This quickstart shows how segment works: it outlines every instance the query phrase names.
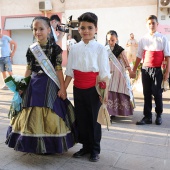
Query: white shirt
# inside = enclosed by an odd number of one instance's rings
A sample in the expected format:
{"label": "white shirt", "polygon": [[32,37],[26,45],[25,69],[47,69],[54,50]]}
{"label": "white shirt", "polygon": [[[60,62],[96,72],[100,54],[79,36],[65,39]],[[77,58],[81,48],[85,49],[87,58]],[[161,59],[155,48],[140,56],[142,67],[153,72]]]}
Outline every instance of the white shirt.
{"label": "white shirt", "polygon": [[149,51],[163,51],[165,57],[166,56],[170,56],[170,49],[169,47],[167,38],[165,36],[158,32],[156,32],[152,35],[149,34],[149,33],[144,36],[139,42],[138,47],[138,52],[137,56],[138,58],[142,58],[143,54],[143,52],[144,50]]}
{"label": "white shirt", "polygon": [[73,39],[69,39],[67,40],[68,50],[69,50],[72,48],[70,47],[77,43],[75,39],[71,38]]}
{"label": "white shirt", "polygon": [[88,44],[86,44],[82,41],[81,41],[73,46],[72,47],[69,53],[67,66],[66,67],[65,75],[70,76],[74,78],[74,75],[73,70],[78,70],[82,72],[99,72],[99,75],[101,79],[107,76],[110,78],[110,69],[108,55],[107,51],[104,46],[100,44],[95,40],[91,40]]}
{"label": "white shirt", "polygon": [[51,29],[56,43],[58,40],[58,39],[55,31],[53,27],[51,25]]}

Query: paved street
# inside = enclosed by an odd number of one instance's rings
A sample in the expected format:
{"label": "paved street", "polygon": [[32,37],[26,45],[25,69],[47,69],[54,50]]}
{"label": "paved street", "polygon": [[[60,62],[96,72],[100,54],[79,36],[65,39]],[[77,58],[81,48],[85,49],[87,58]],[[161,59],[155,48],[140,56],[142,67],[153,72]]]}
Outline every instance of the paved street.
{"label": "paved street", "polygon": [[[129,117],[116,117],[109,131],[104,126],[102,130],[101,153],[99,162],[93,163],[88,161],[88,155],[80,159],[76,159],[72,157],[72,154],[81,148],[81,144],[77,144],[66,153],[59,155],[60,154],[45,156],[40,156],[40,155],[18,152],[14,151],[13,149],[9,148],[5,145],[5,137],[7,128],[9,124],[9,120],[7,117],[10,104],[13,94],[10,90],[0,90],[0,170],[47,170],[94,170],[170,170],[170,91],[165,92],[163,95],[164,103],[163,124],[160,127],[154,124],[155,119],[155,115],[153,113],[153,124],[150,125],[140,126],[135,125],[136,121],[141,119],[143,117],[142,113],[143,107],[143,98],[141,93],[134,91],[136,106],[135,111],[133,116]],[[22,75],[24,74],[25,66],[13,65],[14,74]],[[72,85],[70,85],[68,91],[68,96],[71,101],[73,100],[72,91]],[[2,78],[0,78],[0,86],[2,86]]]}

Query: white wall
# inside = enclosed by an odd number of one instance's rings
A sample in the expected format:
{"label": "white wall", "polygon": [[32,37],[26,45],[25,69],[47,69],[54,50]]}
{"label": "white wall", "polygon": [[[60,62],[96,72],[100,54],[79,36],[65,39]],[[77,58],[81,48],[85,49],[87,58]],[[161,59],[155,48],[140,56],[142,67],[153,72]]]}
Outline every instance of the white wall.
{"label": "white wall", "polygon": [[65,12],[65,16],[66,18],[73,14],[73,20],[77,20],[77,19],[82,13],[87,12],[91,12],[95,13],[98,17],[98,42],[102,43],[103,45],[105,44],[105,40],[106,34],[109,30],[113,29],[113,30],[117,31],[119,38],[119,44],[123,47],[125,48],[126,43],[129,38],[129,34],[133,32],[135,36],[135,39],[139,40],[141,36],[143,36],[147,31],[145,23],[147,17],[152,14],[155,15],[157,14],[157,6],[155,5],[152,5],[148,6],[142,6],[124,7],[108,8],[92,9],[86,10],[88,9],[74,10],[66,10]]}
{"label": "white wall", "polygon": [[167,37],[170,43],[170,8],[168,11],[168,8],[159,8],[158,6],[158,15],[159,29],[160,27],[159,31]]}

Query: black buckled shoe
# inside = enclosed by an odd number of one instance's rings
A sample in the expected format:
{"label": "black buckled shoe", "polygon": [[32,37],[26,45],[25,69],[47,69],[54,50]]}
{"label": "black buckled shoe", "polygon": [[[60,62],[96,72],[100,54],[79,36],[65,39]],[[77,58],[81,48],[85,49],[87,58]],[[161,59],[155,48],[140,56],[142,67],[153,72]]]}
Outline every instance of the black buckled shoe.
{"label": "black buckled shoe", "polygon": [[144,118],[136,123],[136,125],[143,125],[148,124],[152,124],[152,118],[150,118],[144,117]]}
{"label": "black buckled shoe", "polygon": [[76,158],[80,158],[86,154],[90,153],[89,152],[89,151],[82,148],[83,149],[81,149],[77,152],[73,154],[73,157]]}
{"label": "black buckled shoe", "polygon": [[161,125],[162,124],[162,120],[161,116],[157,116],[155,122],[156,125]]}
{"label": "black buckled shoe", "polygon": [[100,159],[99,154],[91,154],[90,157],[89,161],[94,162],[95,162],[99,161],[99,157]]}

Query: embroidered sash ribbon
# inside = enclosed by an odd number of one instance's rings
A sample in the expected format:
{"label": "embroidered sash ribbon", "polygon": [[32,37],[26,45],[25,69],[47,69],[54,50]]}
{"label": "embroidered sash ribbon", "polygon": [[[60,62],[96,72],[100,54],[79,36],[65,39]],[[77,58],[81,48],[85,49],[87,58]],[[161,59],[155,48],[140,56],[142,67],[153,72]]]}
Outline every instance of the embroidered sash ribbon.
{"label": "embroidered sash ribbon", "polygon": [[47,57],[38,43],[38,42],[35,43],[30,46],[30,49],[34,56],[37,60],[40,65],[45,73],[54,81],[59,88],[60,88],[60,83],[56,74],[56,72],[53,66],[50,61]]}

